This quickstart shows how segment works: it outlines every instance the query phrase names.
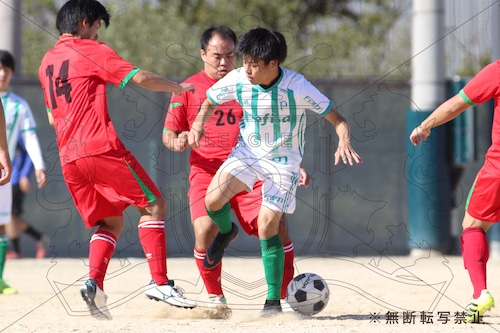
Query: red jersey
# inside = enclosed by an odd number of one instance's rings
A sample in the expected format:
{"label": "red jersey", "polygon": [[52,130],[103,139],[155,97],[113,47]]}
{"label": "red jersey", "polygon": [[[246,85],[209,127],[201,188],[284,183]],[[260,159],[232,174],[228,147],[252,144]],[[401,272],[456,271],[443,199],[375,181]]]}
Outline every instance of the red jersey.
{"label": "red jersey", "polygon": [[126,149],[117,135],[108,113],[106,94],[106,82],[123,88],[139,69],[120,57],[108,46],[104,43],[88,39],[75,38],[71,36],[61,36],[53,48],[46,53],[42,60],[38,74],[43,90],[47,109],[52,115],[54,119],[60,158],[62,165],[82,157],[96,155],[112,150]]}
{"label": "red jersey", "polygon": [[491,172],[498,175],[500,174],[500,103],[500,59],[484,67],[475,77],[470,80],[460,92],[460,95],[472,106],[483,103],[494,97],[494,113],[492,131],[491,135],[492,139],[492,143],[487,152],[484,166]]}
{"label": "red jersey", "polygon": [[[190,160],[190,164],[194,166],[199,166],[206,170],[208,168],[214,173],[231,152],[233,146],[237,143],[237,139],[240,131],[239,124],[244,112],[236,101],[231,101],[217,107],[213,114],[205,125],[205,135],[200,143],[200,149],[191,149]],[[195,93],[188,92],[184,93],[180,96],[173,95],[171,99],[170,104],[165,121],[164,128],[179,133],[183,131],[189,131],[196,118],[199,109],[201,105],[206,98],[206,92],[217,80],[209,77],[204,71],[200,72],[188,78],[185,82],[192,83],[195,87]]]}

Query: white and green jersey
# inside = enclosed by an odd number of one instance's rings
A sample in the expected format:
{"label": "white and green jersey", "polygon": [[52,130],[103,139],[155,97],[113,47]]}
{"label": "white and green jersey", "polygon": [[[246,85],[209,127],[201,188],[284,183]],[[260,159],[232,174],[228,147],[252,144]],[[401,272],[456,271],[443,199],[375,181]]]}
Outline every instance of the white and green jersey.
{"label": "white and green jersey", "polygon": [[265,158],[281,164],[294,165],[300,164],[303,155],[304,143],[304,133],[306,126],[306,110],[308,109],[320,115],[326,115],[333,107],[333,102],[325,96],[302,75],[282,67],[278,81],[266,90],[259,85],[252,85],[247,78],[244,68],[239,68],[233,70],[207,90],[207,96],[216,106],[235,99],[242,106],[244,114],[240,127],[239,145],[245,145],[259,158]]}
{"label": "white and green jersey", "polygon": [[0,92],[0,97],[3,104],[5,116],[7,140],[9,149],[9,153],[12,158],[14,156],[20,135],[22,135],[25,146],[29,156],[33,163],[36,170],[45,169],[45,165],[43,159],[38,139],[36,135],[36,123],[28,103],[21,97],[11,92]]}

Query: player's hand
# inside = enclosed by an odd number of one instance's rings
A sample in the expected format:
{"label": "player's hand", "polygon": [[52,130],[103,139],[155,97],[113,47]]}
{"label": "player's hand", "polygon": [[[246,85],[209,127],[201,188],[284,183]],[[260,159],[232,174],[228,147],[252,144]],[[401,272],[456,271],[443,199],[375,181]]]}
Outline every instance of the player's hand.
{"label": "player's hand", "polygon": [[334,165],[338,165],[341,160],[344,164],[348,164],[352,166],[354,162],[358,164],[362,162],[361,158],[352,147],[349,142],[339,141],[339,144],[337,149],[334,155]]}
{"label": "player's hand", "polygon": [[298,186],[303,186],[307,188],[309,186],[310,182],[310,177],[306,170],[304,168],[300,168],[300,178],[298,184]]}
{"label": "player's hand", "polygon": [[420,126],[417,126],[412,132],[409,137],[410,140],[414,146],[416,146],[427,139],[430,134],[430,129],[425,129]]}
{"label": "player's hand", "polygon": [[47,178],[45,173],[44,170],[36,170],[35,173],[37,184],[38,188],[42,188],[46,186],[47,182]]}
{"label": "player's hand", "polygon": [[179,134],[178,135],[176,139],[174,139],[174,147],[175,151],[179,151],[180,152],[184,151],[187,147],[189,147],[188,137],[189,131],[184,131]]}
{"label": "player's hand", "polygon": [[199,148],[200,146],[200,141],[204,135],[204,128],[201,126],[196,126],[196,122],[194,122],[192,127],[188,134],[188,143],[191,147],[195,148]]}
{"label": "player's hand", "polygon": [[19,180],[19,187],[22,192],[26,194],[27,193],[30,191],[31,187],[30,180],[28,177],[22,176]]}
{"label": "player's hand", "polygon": [[11,161],[7,152],[1,153],[0,151],[0,186],[6,184],[10,181],[12,173],[12,166]]}
{"label": "player's hand", "polygon": [[173,93],[176,95],[181,95],[185,92],[191,91],[193,93],[195,92],[195,88],[193,84],[189,83],[181,83],[178,85],[182,88],[181,89]]}

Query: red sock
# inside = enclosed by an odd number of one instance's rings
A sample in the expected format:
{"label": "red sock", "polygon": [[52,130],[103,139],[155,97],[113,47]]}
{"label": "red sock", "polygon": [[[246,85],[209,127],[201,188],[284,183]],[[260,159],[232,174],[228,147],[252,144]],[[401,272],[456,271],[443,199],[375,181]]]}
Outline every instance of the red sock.
{"label": "red sock", "polygon": [[222,262],[218,265],[212,269],[206,269],[204,266],[204,262],[206,251],[201,251],[196,249],[195,246],[194,251],[194,257],[202,279],[208,294],[220,295],[223,294],[221,283]]}
{"label": "red sock", "polygon": [[109,262],[114,252],[116,245],[116,237],[112,233],[98,229],[91,238],[89,248],[89,276],[91,279],[95,279],[97,286],[104,291],[103,284]]}
{"label": "red sock", "polygon": [[284,249],[284,270],[280,295],[281,300],[286,298],[286,293],[289,282],[293,279],[294,275],[294,246],[292,241],[290,241],[283,245]]}
{"label": "red sock", "polygon": [[168,283],[166,259],[166,236],[164,226],[164,221],[154,220],[150,221],[143,221],[138,224],[138,234],[145,256],[147,260],[152,278],[157,285],[163,285]]}
{"label": "red sock", "polygon": [[484,230],[479,227],[469,227],[464,229],[461,237],[462,253],[465,268],[467,269],[474,289],[474,298],[478,298],[480,295],[482,290],[486,288],[486,265],[489,258],[489,252],[487,239]]}

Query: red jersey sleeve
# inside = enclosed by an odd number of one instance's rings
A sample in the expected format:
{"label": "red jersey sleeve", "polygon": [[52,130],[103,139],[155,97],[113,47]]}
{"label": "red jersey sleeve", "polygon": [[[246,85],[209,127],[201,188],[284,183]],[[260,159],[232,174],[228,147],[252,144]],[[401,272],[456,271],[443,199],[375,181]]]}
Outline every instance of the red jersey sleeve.
{"label": "red jersey sleeve", "polygon": [[189,131],[190,127],[188,116],[187,114],[188,102],[187,94],[192,92],[187,92],[189,93],[184,93],[180,96],[176,95],[172,95],[167,112],[164,124],[164,129],[172,130],[178,133],[185,131]]}
{"label": "red jersey sleeve", "polygon": [[490,64],[485,67],[470,80],[465,86],[462,91],[462,96],[470,105],[481,104],[496,96],[500,96],[499,86],[500,88],[500,60],[498,60]]}
{"label": "red jersey sleeve", "polygon": [[122,88],[127,84],[130,79],[139,69],[129,62],[120,57],[118,54],[105,43],[98,43],[95,50],[92,61],[97,65],[91,67],[95,75],[99,77],[103,80],[121,88]]}

